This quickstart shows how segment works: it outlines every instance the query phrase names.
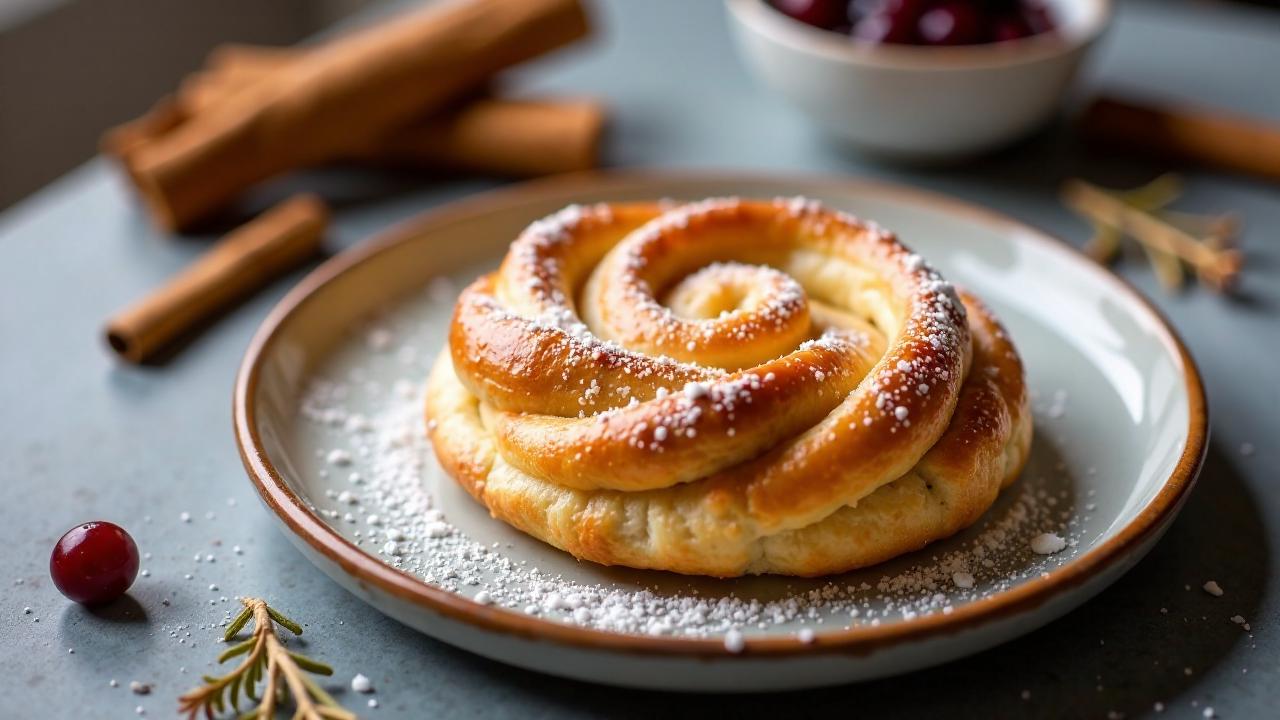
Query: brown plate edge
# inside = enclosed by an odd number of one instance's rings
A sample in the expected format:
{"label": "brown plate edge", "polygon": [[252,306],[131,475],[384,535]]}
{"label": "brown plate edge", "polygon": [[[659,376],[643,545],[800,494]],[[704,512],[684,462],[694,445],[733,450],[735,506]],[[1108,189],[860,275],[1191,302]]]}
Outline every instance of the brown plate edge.
{"label": "brown plate edge", "polygon": [[[1044,231],[994,211],[941,194],[878,181],[830,176],[642,170],[585,172],[532,181],[487,191],[428,210],[329,260],[307,275],[276,305],[253,336],[237,374],[233,396],[233,425],[242,463],[263,501],[298,537],[356,579],[423,608],[484,630],[596,650],[649,654],[721,658],[812,655],[825,652],[864,655],[888,646],[958,632],[1036,608],[1127,556],[1127,552],[1161,530],[1193,486],[1207,451],[1208,421],[1207,403],[1197,366],[1183,342],[1160,311],[1131,284],[1091,262],[1080,251]],[[790,637],[748,639],[745,651],[731,654],[720,640],[708,638],[661,638],[620,634],[569,625],[477,603],[449,591],[437,588],[386,564],[350,543],[308,508],[288,486],[266,456],[258,433],[254,400],[260,362],[284,322],[324,284],[389,247],[410,240],[434,228],[467,219],[495,203],[527,202],[558,197],[579,188],[594,190],[671,182],[769,182],[837,186],[855,191],[902,196],[1012,229],[1081,259],[1149,312],[1182,363],[1189,406],[1188,438],[1176,466],[1156,496],[1112,538],[1070,562],[1034,580],[965,605],[948,614],[937,613],[875,627],[867,626],[820,634],[808,645]]]}

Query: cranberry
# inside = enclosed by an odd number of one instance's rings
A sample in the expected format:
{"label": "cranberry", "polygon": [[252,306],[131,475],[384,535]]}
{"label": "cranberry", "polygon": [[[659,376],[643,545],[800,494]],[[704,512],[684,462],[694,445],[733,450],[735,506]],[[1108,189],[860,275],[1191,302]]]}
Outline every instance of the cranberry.
{"label": "cranberry", "polygon": [[994,42],[1001,42],[1014,40],[1030,36],[1033,32],[1027,22],[1017,15],[1007,15],[995,19],[991,26],[991,37]]}
{"label": "cranberry", "polygon": [[905,19],[899,15],[894,15],[887,13],[877,13],[862,18],[852,29],[850,34],[857,39],[877,43],[891,43],[910,44],[915,40],[915,19]]}
{"label": "cranberry", "polygon": [[858,40],[874,43],[941,45],[961,45],[1013,40],[1054,30],[1054,21],[1043,0],[769,0],[773,7],[795,19],[820,28],[849,35]]}
{"label": "cranberry", "polygon": [[874,15],[889,15],[900,21],[908,20],[914,22],[929,4],[927,0],[852,0],[848,7],[849,19],[854,22],[863,18]]}
{"label": "cranberry", "polygon": [[924,7],[924,0],[855,0],[850,5],[850,17],[855,23],[850,35],[860,40],[879,43],[912,44],[916,42],[916,23]]}
{"label": "cranberry", "polygon": [[773,0],[772,4],[776,9],[792,18],[810,25],[824,29],[831,29],[847,23],[846,3],[841,0]]}
{"label": "cranberry", "polygon": [[934,7],[922,14],[917,22],[917,30],[920,37],[926,44],[937,45],[959,45],[976,43],[981,40],[983,25],[979,12],[972,3],[954,0]]}
{"label": "cranberry", "polygon": [[927,4],[927,0],[882,0],[884,11],[894,15],[915,19],[924,11]]}
{"label": "cranberry", "polygon": [[885,11],[891,0],[850,0],[847,4],[847,15],[849,22],[856,24],[861,19],[867,16],[879,14]]}
{"label": "cranberry", "polygon": [[73,528],[65,533],[55,546],[50,559],[50,574],[59,591],[71,600],[84,604],[100,604],[112,601],[124,594],[135,580],[139,567],[139,557],[136,544],[129,534],[117,525],[107,522],[88,522]]}
{"label": "cranberry", "polygon": [[1021,10],[1021,15],[1029,30],[1029,34],[1038,34],[1050,32],[1056,28],[1051,12],[1045,6],[1038,2],[1023,2]]}

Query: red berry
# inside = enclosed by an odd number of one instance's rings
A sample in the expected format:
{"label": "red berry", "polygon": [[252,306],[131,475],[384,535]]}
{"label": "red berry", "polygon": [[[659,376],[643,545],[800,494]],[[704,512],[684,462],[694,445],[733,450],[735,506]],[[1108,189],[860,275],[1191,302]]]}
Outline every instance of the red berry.
{"label": "red berry", "polygon": [[921,15],[917,24],[918,35],[926,44],[937,45],[955,45],[972,44],[981,41],[983,23],[979,13],[973,4],[953,0],[932,8]]}
{"label": "red berry", "polygon": [[900,16],[914,20],[925,10],[928,0],[883,0],[883,5],[884,11],[896,16]]}
{"label": "red berry", "polygon": [[846,3],[841,0],[773,0],[772,5],[781,12],[795,19],[810,25],[824,29],[831,29],[847,23]]}
{"label": "red berry", "polygon": [[995,19],[991,27],[991,36],[993,41],[1001,42],[1019,39],[1033,35],[1032,30],[1022,18],[1016,15],[1009,15]]}
{"label": "red berry", "polygon": [[851,29],[851,35],[857,39],[875,43],[887,43],[910,44],[915,40],[915,23],[914,19],[905,20],[900,16],[887,13],[876,13],[863,18]]}
{"label": "red berry", "polygon": [[137,547],[130,535],[117,525],[107,522],[88,522],[73,528],[63,535],[55,546],[50,559],[50,573],[54,583],[61,593],[73,601],[89,605],[107,603],[123,595],[135,580],[139,567],[139,557]]}
{"label": "red berry", "polygon": [[863,0],[862,4],[851,4],[851,14],[855,5],[861,9],[860,18],[856,21],[851,34],[858,39],[872,42],[883,43],[912,44],[916,42],[916,24],[924,6],[924,0]]}
{"label": "red berry", "polygon": [[1051,32],[1055,29],[1055,23],[1052,14],[1047,7],[1037,2],[1024,2],[1021,11],[1022,18],[1028,27],[1031,35]]}

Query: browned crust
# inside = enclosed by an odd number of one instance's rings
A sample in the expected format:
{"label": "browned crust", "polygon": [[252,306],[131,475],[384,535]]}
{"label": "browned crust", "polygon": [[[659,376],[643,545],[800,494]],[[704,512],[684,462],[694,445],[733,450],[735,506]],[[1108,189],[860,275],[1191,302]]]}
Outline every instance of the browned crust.
{"label": "browned crust", "polygon": [[[535,478],[576,489],[654,490],[708,477],[778,447],[764,460],[733,470],[743,481],[746,513],[771,534],[810,517],[815,520],[906,472],[939,439],[949,421],[972,355],[964,312],[949,286],[887,232],[855,218],[807,203],[728,199],[665,207],[658,203],[601,204],[574,209],[568,221],[537,221],[515,240],[499,272],[470,286],[459,300],[450,333],[450,351],[458,379],[485,406],[485,424],[507,462]],[[801,349],[776,357],[774,332],[740,332],[753,321],[750,312],[713,320],[714,330],[664,314],[656,322],[633,285],[657,289],[721,257],[784,264],[794,251],[846,262],[871,277],[866,294],[879,295],[902,328],[891,328],[887,351],[872,357],[854,347]],[[692,361],[683,348],[697,338],[698,352],[721,357],[748,344],[766,345],[765,362],[722,377],[698,378],[713,388],[752,378],[751,403],[722,407],[709,400],[700,403],[696,437],[667,437],[659,454],[635,437],[676,414],[685,403],[677,370],[697,371],[696,367],[659,362],[657,354]],[[621,366],[610,354],[588,361],[568,361],[591,351],[573,338],[526,317],[547,311],[570,312],[568,299],[580,296],[580,315],[600,314],[592,328],[623,327],[627,360]],[[592,418],[573,419],[582,409],[583,386],[626,384],[639,405],[615,409],[607,424]],[[893,403],[911,418],[905,423],[881,407],[878,389],[919,382],[900,369],[904,362],[929,371],[930,393],[896,393]],[[795,437],[822,421],[825,432]],[[637,217],[654,220],[632,233]],[[674,394],[653,399],[659,386]],[[638,340],[650,333],[657,343]]]}
{"label": "browned crust", "polygon": [[[499,467],[492,429],[480,420],[479,400],[458,385],[447,357],[434,367],[427,389],[427,425],[438,458],[445,470],[498,518],[577,557],[601,564],[661,569],[687,574],[725,576],[763,572],[805,576],[830,575],[876,564],[951,535],[976,521],[995,499],[1001,488],[1013,482],[1028,456],[1031,424],[1024,370],[1015,349],[995,317],[972,295],[964,293],[974,340],[974,361],[946,429],[913,469],[858,501],[800,529],[764,534],[744,514],[743,486],[753,475],[736,469],[674,489],[639,494],[646,519],[660,531],[668,522],[655,519],[671,512],[674,505],[715,518],[712,526],[729,531],[672,540],[647,531],[643,548],[629,540],[631,494],[605,491],[587,494],[590,499],[578,507],[581,496],[556,484],[521,484],[513,493],[505,480],[520,472]],[[484,491],[496,472],[500,482],[496,493]],[[562,502],[576,503],[571,515],[558,511]],[[690,506],[680,502],[681,496],[700,498]],[[773,462],[768,454],[759,463]]]}

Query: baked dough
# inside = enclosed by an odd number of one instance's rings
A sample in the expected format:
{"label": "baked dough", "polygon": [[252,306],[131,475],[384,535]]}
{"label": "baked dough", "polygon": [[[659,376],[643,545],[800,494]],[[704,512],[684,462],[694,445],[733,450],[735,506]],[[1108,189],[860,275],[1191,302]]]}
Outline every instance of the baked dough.
{"label": "baked dough", "polygon": [[714,199],[690,204],[638,203],[573,206],[529,226],[513,244],[500,269],[468,286],[457,302],[448,341],[429,378],[426,410],[431,441],[443,468],[496,517],[585,561],[723,577],[763,573],[816,576],[867,566],[924,546],[972,524],[1016,477],[1027,457],[1032,433],[1023,366],[1004,329],[980,300],[956,289],[890,233],[811,201]]}

